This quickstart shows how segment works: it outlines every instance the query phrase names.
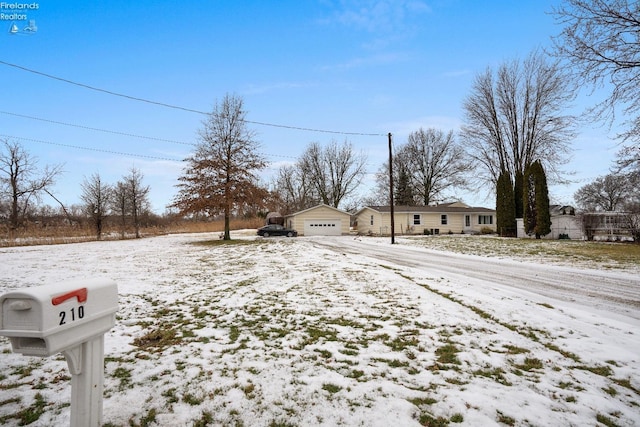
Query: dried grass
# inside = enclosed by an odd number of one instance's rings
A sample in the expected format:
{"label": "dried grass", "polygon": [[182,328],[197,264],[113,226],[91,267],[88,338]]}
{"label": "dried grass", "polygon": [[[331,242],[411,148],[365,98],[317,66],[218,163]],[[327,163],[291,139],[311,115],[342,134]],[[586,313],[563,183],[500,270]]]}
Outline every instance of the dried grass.
{"label": "dried grass", "polygon": [[[16,231],[11,239],[6,231],[0,235],[0,247],[43,245],[48,245],[97,241],[95,231],[91,226],[56,226],[46,227],[33,226]],[[224,220],[214,221],[185,221],[177,222],[164,226],[145,227],[140,229],[140,234],[144,237],[167,234],[220,232],[224,231]],[[118,240],[135,238],[134,230],[127,230],[123,236],[120,228],[113,226],[107,226],[103,231],[101,240]],[[254,229],[264,225],[264,218],[252,218],[250,219],[233,219],[230,223],[230,230]]]}

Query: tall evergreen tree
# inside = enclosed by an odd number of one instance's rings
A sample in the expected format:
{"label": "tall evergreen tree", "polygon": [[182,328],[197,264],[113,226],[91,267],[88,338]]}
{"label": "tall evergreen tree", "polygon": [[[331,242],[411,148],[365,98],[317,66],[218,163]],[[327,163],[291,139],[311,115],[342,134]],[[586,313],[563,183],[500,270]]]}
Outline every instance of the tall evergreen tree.
{"label": "tall evergreen tree", "polygon": [[410,206],[415,205],[413,190],[411,183],[411,178],[406,166],[401,164],[398,172],[398,176],[395,187],[395,205],[400,206]]}
{"label": "tall evergreen tree", "polygon": [[515,208],[515,218],[523,218],[524,212],[524,193],[523,195],[524,187],[524,176],[522,171],[517,171],[515,174],[514,186]]}
{"label": "tall evergreen tree", "polygon": [[524,176],[523,200],[524,216],[523,214],[525,232],[530,235],[534,233],[537,239],[551,232],[551,226],[548,190],[546,176],[545,172],[540,160],[535,160],[526,170]]}
{"label": "tall evergreen tree", "polygon": [[546,175],[543,167],[540,161],[537,161],[535,166],[536,174],[536,209],[537,213],[536,224],[536,238],[549,234],[551,230],[550,205],[548,188]]}
{"label": "tall evergreen tree", "polygon": [[496,200],[496,221],[497,229],[501,236],[514,237],[516,234],[516,202],[514,196],[514,188],[508,173],[501,173],[497,181]]}

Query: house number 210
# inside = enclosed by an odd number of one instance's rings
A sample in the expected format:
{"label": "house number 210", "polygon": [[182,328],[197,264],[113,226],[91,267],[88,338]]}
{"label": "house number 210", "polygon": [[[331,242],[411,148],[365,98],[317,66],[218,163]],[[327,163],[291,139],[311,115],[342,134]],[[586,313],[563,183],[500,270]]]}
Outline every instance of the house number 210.
{"label": "house number 210", "polygon": [[[79,306],[76,311],[76,308],[71,308],[68,312],[70,315],[70,321],[74,321],[77,319],[82,319],[84,316],[84,306]],[[59,316],[60,320],[59,325],[63,325],[66,324],[67,320],[67,311],[61,311],[60,313],[59,311]]]}

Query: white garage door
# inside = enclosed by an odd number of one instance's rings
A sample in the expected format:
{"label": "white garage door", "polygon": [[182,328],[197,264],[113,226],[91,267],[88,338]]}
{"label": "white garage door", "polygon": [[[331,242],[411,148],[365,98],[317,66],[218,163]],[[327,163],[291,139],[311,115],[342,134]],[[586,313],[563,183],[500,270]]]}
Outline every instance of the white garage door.
{"label": "white garage door", "polygon": [[341,219],[336,219],[334,220],[304,220],[304,235],[307,236],[330,235],[341,236]]}

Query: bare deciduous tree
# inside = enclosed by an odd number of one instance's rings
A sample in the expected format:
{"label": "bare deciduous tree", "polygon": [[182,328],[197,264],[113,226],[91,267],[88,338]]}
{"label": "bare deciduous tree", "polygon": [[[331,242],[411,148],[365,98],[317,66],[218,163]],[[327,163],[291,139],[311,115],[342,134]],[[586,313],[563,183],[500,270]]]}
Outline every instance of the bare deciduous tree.
{"label": "bare deciduous tree", "polygon": [[339,146],[337,142],[333,141],[323,149],[319,143],[311,143],[298,162],[302,175],[307,177],[319,199],[323,203],[337,208],[345,198],[354,194],[363,178],[366,172],[366,156],[362,153],[356,153],[351,143],[346,141]]}
{"label": "bare deciduous tree", "polygon": [[129,205],[130,212],[135,232],[135,237],[140,239],[140,215],[144,212],[149,210],[149,203],[148,196],[150,188],[143,184],[143,174],[139,169],[132,167],[128,175],[124,177],[124,182]]}
{"label": "bare deciduous tree", "polygon": [[81,185],[82,190],[81,199],[84,204],[84,212],[90,217],[96,232],[97,240],[101,240],[104,222],[109,212],[109,207],[111,203],[112,190],[111,186],[103,182],[99,174],[95,173],[88,180],[86,176]]}
{"label": "bare deciduous tree", "polygon": [[467,173],[472,169],[463,148],[455,142],[452,130],[445,134],[442,130],[432,129],[423,130],[422,128],[409,135],[407,144],[399,150],[408,163],[407,168],[410,172],[412,185],[420,199],[420,203],[426,206],[445,197],[448,191],[455,188],[464,188],[467,184]]}
{"label": "bare deciduous tree", "polygon": [[[465,150],[456,141],[451,130],[447,133],[436,129],[421,129],[411,133],[406,144],[399,146],[393,156],[393,163],[395,190],[401,197],[395,196],[395,203],[405,205],[426,205],[449,198],[454,198],[453,190],[466,188],[468,181],[468,174],[472,169]],[[388,162],[384,162],[376,174],[376,185],[371,196],[367,201],[376,202],[371,204],[389,204],[389,173]],[[411,194],[414,200],[408,200]],[[408,177],[408,182],[404,182]]]}
{"label": "bare deciduous tree", "polygon": [[129,206],[127,194],[127,188],[125,183],[119,180],[113,188],[112,191],[111,204],[112,202],[112,211],[119,216],[120,224],[121,238],[125,239],[125,235],[127,226],[127,217],[129,209]]}
{"label": "bare deciduous tree", "polygon": [[279,169],[275,184],[279,195],[284,206],[284,210],[281,214],[288,214],[309,208],[319,203],[319,199],[314,190],[314,186],[312,185],[310,176],[308,176],[298,162],[297,164],[283,166]]}
{"label": "bare deciduous tree", "polygon": [[18,228],[32,198],[38,198],[41,192],[47,192],[54,183],[56,178],[62,171],[62,166],[47,166],[42,170],[38,170],[37,159],[30,155],[19,143],[5,139],[2,143],[0,154],[0,193],[3,199],[7,198],[9,211],[8,215],[10,235]]}
{"label": "bare deciduous tree", "polygon": [[212,112],[205,120],[199,132],[199,142],[192,157],[187,159],[187,165],[178,185],[179,191],[172,205],[180,210],[182,214],[204,213],[208,215],[224,214],[224,240],[230,240],[230,218],[233,210],[238,209],[247,203],[254,203],[258,200],[266,198],[266,190],[258,188],[256,172],[267,166],[258,151],[259,145],[255,139],[255,133],[247,128],[245,118],[246,114],[241,97],[226,95],[221,102],[216,104]]}
{"label": "bare deciduous tree", "polygon": [[585,211],[615,211],[625,209],[625,203],[630,200],[632,191],[636,190],[628,176],[610,174],[603,177],[598,177],[591,183],[585,185],[576,191],[574,198],[579,208]]}
{"label": "bare deciduous tree", "polygon": [[590,110],[596,117],[610,122],[614,119],[616,110],[621,111],[630,118],[626,122],[626,130],[619,136],[626,140],[636,140],[636,156],[640,141],[640,37],[640,2],[632,0],[565,0],[564,4],[553,9],[557,22],[563,26],[562,32],[554,39],[555,55],[566,60],[568,68],[577,87],[589,87],[595,90],[610,84],[612,88],[610,95]]}
{"label": "bare deciduous tree", "polygon": [[470,157],[475,160],[488,180],[495,184],[501,173],[508,173],[513,182],[518,182],[517,175],[522,175],[527,167],[537,160],[541,160],[552,182],[562,182],[564,174],[559,167],[568,162],[569,143],[573,136],[574,118],[562,114],[568,103],[573,97],[566,79],[558,65],[548,63],[540,52],[533,52],[522,62],[516,60],[502,64],[495,74],[489,69],[476,77],[471,94],[465,99],[464,106],[466,120],[461,135],[466,144]]}

